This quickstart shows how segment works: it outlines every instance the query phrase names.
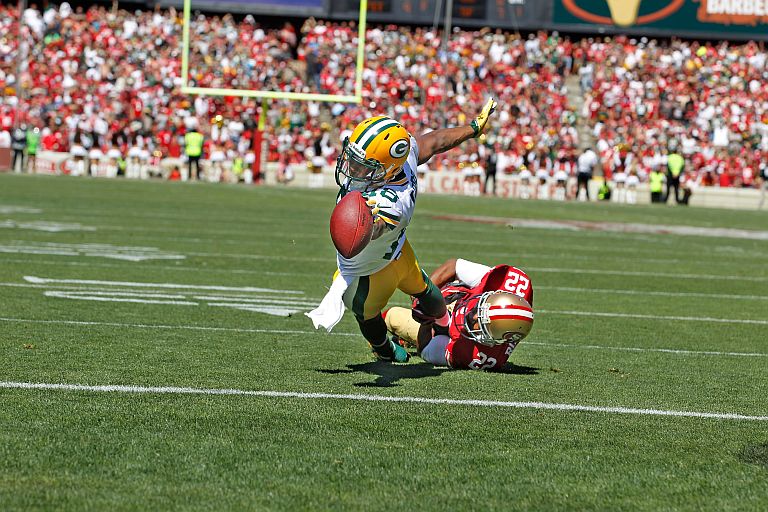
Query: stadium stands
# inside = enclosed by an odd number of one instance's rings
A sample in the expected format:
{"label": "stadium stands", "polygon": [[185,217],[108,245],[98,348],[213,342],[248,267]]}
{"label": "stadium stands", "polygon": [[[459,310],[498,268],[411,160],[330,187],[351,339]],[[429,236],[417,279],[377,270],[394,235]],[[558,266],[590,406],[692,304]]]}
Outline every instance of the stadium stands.
{"label": "stadium stands", "polygon": [[[631,40],[624,37],[572,40],[543,32],[526,37],[502,31],[454,31],[445,55],[441,53],[440,34],[427,29],[388,26],[368,28],[362,105],[272,102],[268,118],[268,160],[299,163],[312,158],[314,141],[330,130],[323,156],[330,164],[335,157],[335,140],[361,118],[384,111],[416,131],[464,123],[489,94],[498,98],[501,110],[487,141],[504,153],[497,164],[499,172],[516,172],[523,166],[552,171],[558,161],[573,161],[580,145],[594,142],[578,135],[577,118],[586,118],[610,176],[615,160],[633,154],[641,179],[653,165],[661,165],[668,146],[679,144],[702,184],[751,186],[768,149],[768,72],[765,52],[753,43],[739,45]],[[102,153],[181,156],[185,130],[200,125],[206,136],[206,155],[224,153],[229,160],[248,154],[259,108],[256,99],[190,97],[179,93],[181,14],[172,9],[149,12],[110,11],[96,5],[83,12],[64,5],[42,12],[27,8],[20,24],[16,10],[0,5],[0,80],[2,129],[8,130],[14,121],[16,80],[20,79],[25,92],[23,122],[43,128],[42,149],[65,151],[99,148]],[[326,23],[308,19],[302,27],[261,28],[252,17],[198,16],[192,20],[190,79],[197,86],[353,94],[357,32],[353,23]],[[489,148],[470,143],[432,163],[433,168],[454,169],[483,160]],[[579,113],[568,96],[581,77],[585,102]],[[17,78],[18,29],[21,27],[26,66]]]}

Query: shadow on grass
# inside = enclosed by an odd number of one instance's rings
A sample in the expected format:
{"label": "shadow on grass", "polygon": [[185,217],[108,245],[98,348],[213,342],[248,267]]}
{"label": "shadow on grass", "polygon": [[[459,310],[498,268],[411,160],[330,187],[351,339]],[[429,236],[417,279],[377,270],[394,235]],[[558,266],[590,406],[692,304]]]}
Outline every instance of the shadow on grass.
{"label": "shadow on grass", "polygon": [[507,363],[505,366],[498,370],[493,371],[492,373],[510,374],[517,375],[539,375],[539,369],[534,367],[524,366],[520,365],[516,365],[512,363]]}
{"label": "shadow on grass", "polygon": [[402,379],[416,379],[428,377],[436,377],[449,370],[448,368],[442,368],[436,367],[428,363],[413,363],[401,365],[395,365],[390,363],[379,361],[373,361],[368,363],[356,364],[349,364],[346,369],[318,369],[317,372],[328,374],[341,374],[364,373],[377,376],[373,382],[363,382],[353,384],[358,387],[393,387],[399,385],[398,382]]}
{"label": "shadow on grass", "polygon": [[[425,362],[413,364],[399,365],[378,361],[373,361],[368,363],[356,364],[349,364],[346,369],[317,369],[318,372],[332,375],[343,374],[364,373],[377,376],[373,382],[363,382],[355,383],[354,386],[361,387],[391,387],[398,386],[401,379],[416,379],[428,377],[436,377],[447,371],[457,371],[447,368],[434,366]],[[502,368],[491,373],[519,375],[538,375],[538,368],[517,365],[509,363]]]}
{"label": "shadow on grass", "polygon": [[764,443],[760,444],[750,444],[745,446],[739,455],[740,460],[747,463],[761,466],[766,469],[768,469],[768,443]]}

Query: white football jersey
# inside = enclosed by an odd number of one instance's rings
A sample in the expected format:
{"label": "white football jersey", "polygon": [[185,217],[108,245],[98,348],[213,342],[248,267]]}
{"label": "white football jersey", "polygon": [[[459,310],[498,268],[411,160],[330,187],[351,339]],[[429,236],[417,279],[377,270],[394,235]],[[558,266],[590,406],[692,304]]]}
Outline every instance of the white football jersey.
{"label": "white football jersey", "polygon": [[378,238],[370,242],[361,253],[350,259],[345,258],[337,253],[337,264],[342,276],[369,276],[382,269],[392,261],[399,258],[406,238],[405,232],[414,212],[417,193],[417,181],[416,170],[418,162],[418,148],[415,139],[411,136],[411,148],[407,159],[401,171],[393,179],[382,186],[371,190],[360,190],[366,199],[375,201],[379,210],[378,215],[386,225],[384,233]]}

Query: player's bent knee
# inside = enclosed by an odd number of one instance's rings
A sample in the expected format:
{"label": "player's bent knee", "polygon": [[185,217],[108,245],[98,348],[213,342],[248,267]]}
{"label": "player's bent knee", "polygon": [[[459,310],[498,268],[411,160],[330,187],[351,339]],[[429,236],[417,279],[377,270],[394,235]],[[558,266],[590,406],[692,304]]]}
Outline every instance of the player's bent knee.
{"label": "player's bent knee", "polygon": [[448,366],[448,364],[445,352],[450,340],[449,336],[443,335],[437,335],[421,350],[421,357],[427,362],[436,366]]}

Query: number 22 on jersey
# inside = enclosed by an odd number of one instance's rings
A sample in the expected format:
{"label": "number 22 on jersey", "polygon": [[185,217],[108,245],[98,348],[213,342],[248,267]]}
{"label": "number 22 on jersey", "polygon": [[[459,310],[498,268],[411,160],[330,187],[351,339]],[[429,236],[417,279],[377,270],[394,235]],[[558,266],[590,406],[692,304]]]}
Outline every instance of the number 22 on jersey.
{"label": "number 22 on jersey", "polygon": [[518,269],[514,267],[510,267],[504,282],[503,289],[521,297],[525,298],[526,294],[530,286],[530,280]]}

